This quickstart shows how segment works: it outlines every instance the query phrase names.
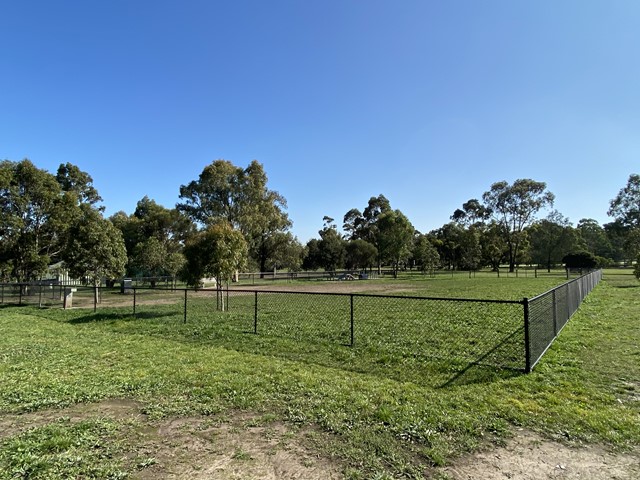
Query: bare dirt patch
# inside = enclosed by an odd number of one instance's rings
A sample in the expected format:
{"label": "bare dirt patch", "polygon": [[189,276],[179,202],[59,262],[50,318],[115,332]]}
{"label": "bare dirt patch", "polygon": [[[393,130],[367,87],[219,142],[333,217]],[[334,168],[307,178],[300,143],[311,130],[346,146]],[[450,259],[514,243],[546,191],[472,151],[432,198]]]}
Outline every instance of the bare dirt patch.
{"label": "bare dirt patch", "polygon": [[442,469],[446,475],[455,480],[503,480],[507,479],[518,480],[543,480],[552,479],[575,480],[636,480],[640,478],[640,457],[639,453],[614,453],[600,446],[585,445],[575,446],[549,440],[531,432],[519,431],[504,447],[483,451],[458,460],[453,466]]}
{"label": "bare dirt patch", "polygon": [[290,283],[275,283],[255,285],[249,285],[231,286],[230,291],[236,290],[267,291],[280,291],[330,293],[355,293],[394,294],[402,292],[411,292],[413,288],[405,282],[382,282],[375,280],[360,280],[344,281],[336,280],[332,281],[328,280],[314,281]]}
{"label": "bare dirt patch", "polygon": [[129,447],[122,461],[133,478],[143,480],[161,478],[171,479],[254,480],[297,480],[304,479],[313,480],[342,478],[342,467],[338,461],[320,456],[308,447],[307,436],[310,432],[270,419],[261,419],[255,416],[238,413],[223,419],[215,417],[186,417],[165,419],[157,421],[151,420],[143,412],[142,404],[129,400],[113,399],[93,404],[79,404],[68,408],[15,415],[0,415],[0,440],[19,434],[29,429],[44,426],[64,418],[74,423],[95,418],[107,418],[119,421],[125,426],[116,440]]}
{"label": "bare dirt patch", "polygon": [[78,404],[62,409],[46,410],[15,415],[0,415],[0,440],[7,437],[18,434],[28,429],[40,427],[51,423],[63,418],[76,422],[91,418],[104,417],[119,420],[146,420],[146,416],[141,411],[141,405],[133,400],[123,399],[110,399],[98,403],[84,404]]}
{"label": "bare dirt patch", "polygon": [[[128,446],[127,451],[122,460],[133,478],[143,480],[162,478],[172,479],[253,480],[313,480],[342,478],[343,465],[337,460],[320,455],[311,448],[310,437],[319,433],[309,429],[305,430],[270,418],[236,412],[222,418],[201,416],[152,420],[143,413],[143,406],[137,402],[125,399],[110,399],[99,403],[74,405],[68,408],[15,415],[0,415],[0,441],[31,428],[43,426],[63,418],[76,422],[96,418],[109,418],[127,425],[116,440]],[[573,445],[544,438],[533,432],[520,430],[502,447],[490,448],[459,459],[451,466],[436,470],[437,477],[455,480],[635,480],[640,479],[640,452],[620,453],[595,445]]]}
{"label": "bare dirt patch", "polygon": [[176,479],[281,479],[285,480],[304,479],[314,480],[342,478],[341,469],[337,463],[312,453],[304,445],[304,431],[293,430],[280,422],[270,422],[264,425],[255,425],[251,419],[240,416],[224,423],[214,425],[210,420],[199,418],[174,419],[161,424],[142,447],[146,455],[151,456],[158,462],[138,474],[139,479],[169,478]]}

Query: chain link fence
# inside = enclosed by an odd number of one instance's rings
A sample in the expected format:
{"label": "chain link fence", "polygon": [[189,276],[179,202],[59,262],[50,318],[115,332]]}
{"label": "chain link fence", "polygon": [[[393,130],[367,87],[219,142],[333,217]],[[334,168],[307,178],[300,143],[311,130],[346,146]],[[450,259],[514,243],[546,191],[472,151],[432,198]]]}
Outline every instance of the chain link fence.
{"label": "chain link fence", "polygon": [[415,297],[380,295],[229,289],[123,288],[74,287],[42,284],[0,284],[0,303],[93,309],[115,308],[124,313],[129,312],[139,319],[147,319],[162,323],[187,323],[215,335],[250,333],[268,337],[286,338],[301,342],[328,343],[354,347],[405,358],[442,360],[446,362],[483,365],[531,371],[587,295],[602,279],[602,271],[597,271],[579,277],[534,298],[516,301]]}
{"label": "chain link fence", "polygon": [[527,338],[526,364],[525,371],[531,371],[539,361],[571,317],[579,307],[584,299],[602,279],[602,270],[597,270],[563,284],[527,301],[525,308],[525,318]]}

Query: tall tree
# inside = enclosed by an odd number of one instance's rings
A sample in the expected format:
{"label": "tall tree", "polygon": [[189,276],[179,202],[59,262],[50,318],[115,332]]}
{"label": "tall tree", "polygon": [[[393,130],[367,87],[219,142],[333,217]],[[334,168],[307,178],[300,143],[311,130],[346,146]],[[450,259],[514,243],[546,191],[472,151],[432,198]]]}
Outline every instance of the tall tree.
{"label": "tall tree", "polygon": [[301,269],[305,251],[304,246],[300,243],[298,239],[289,232],[277,232],[268,238],[267,242],[269,243],[268,248],[272,253],[266,266],[270,269],[285,269],[291,272],[296,272]]}
{"label": "tall tree", "polygon": [[337,227],[333,222],[332,218],[324,216],[324,228],[318,232],[321,238],[318,244],[318,250],[320,266],[329,272],[334,272],[344,266],[346,253],[346,242],[338,232]]}
{"label": "tall tree", "polygon": [[169,255],[165,245],[157,237],[151,236],[145,240],[136,244],[134,251],[132,262],[132,266],[145,277],[149,277],[150,281],[151,287],[155,288],[158,276],[162,276],[167,272],[168,268]]}
{"label": "tall tree", "polygon": [[322,267],[322,262],[320,253],[320,249],[319,245],[321,240],[314,238],[308,241],[305,247],[305,253],[302,264],[302,268],[305,270],[316,270]]}
{"label": "tall tree", "polygon": [[[74,193],[77,197],[79,204],[88,204],[94,206],[103,200],[93,185],[93,179],[88,173],[84,172],[74,165],[70,163],[60,164],[56,174],[56,180],[63,191]],[[98,210],[103,211],[104,207],[100,206]]]}
{"label": "tall tree", "polygon": [[627,250],[625,246],[629,234],[632,228],[624,224],[619,220],[602,225],[612,248],[611,253],[612,253],[611,258],[616,262],[625,261],[623,262],[628,263],[634,259],[627,256]]}
{"label": "tall tree", "polygon": [[509,270],[513,273],[522,246],[526,241],[526,235],[525,228],[535,220],[536,213],[544,208],[553,206],[554,195],[546,189],[546,184],[529,179],[517,179],[511,186],[505,181],[494,183],[489,190],[483,194],[483,200],[495,220],[502,225],[508,250]]}
{"label": "tall tree", "polygon": [[429,233],[429,236],[434,239],[433,242],[439,254],[440,259],[444,267],[448,269],[454,269],[459,268],[461,255],[460,249],[462,236],[464,231],[463,227],[458,224],[453,222],[449,222],[441,227]]}
{"label": "tall tree", "polygon": [[578,222],[576,229],[586,249],[597,256],[607,258],[613,258],[613,248],[604,228],[594,219],[584,218]]}
{"label": "tall tree", "polygon": [[63,256],[65,265],[72,277],[87,279],[94,285],[100,285],[102,278],[111,279],[117,278],[124,274],[127,257],[122,234],[110,221],[103,218],[100,212],[86,205],[82,207],[83,214],[80,220],[71,225]]}
{"label": "tall tree", "polygon": [[481,234],[481,230],[472,225],[468,228],[463,230],[460,239],[459,249],[460,251],[460,259],[459,268],[464,270],[475,271],[479,269],[482,265],[483,256],[482,255]]}
{"label": "tall tree", "polygon": [[491,212],[476,199],[471,199],[462,205],[462,209],[457,209],[450,218],[454,221],[464,226],[468,227],[486,221],[490,216]]}
{"label": "tall tree", "polygon": [[204,168],[198,179],[180,187],[180,199],[184,200],[176,207],[201,225],[210,225],[223,220],[242,233],[248,245],[250,254],[257,263],[261,271],[265,271],[270,257],[275,254],[276,245],[271,238],[278,233],[286,232],[292,225],[286,213],[286,200],[278,192],[267,189],[268,180],[262,164],[254,160],[245,170],[225,160],[217,160]]}
{"label": "tall tree", "polygon": [[346,267],[351,270],[371,268],[375,264],[377,257],[377,250],[375,246],[364,240],[360,239],[357,239],[346,242]]}
{"label": "tall tree", "polygon": [[631,174],[627,182],[626,186],[621,189],[615,198],[611,200],[608,215],[613,217],[627,227],[636,228],[640,228],[640,175],[636,174]]}
{"label": "tall tree", "polygon": [[20,282],[34,280],[40,277],[46,270],[48,265],[59,259],[68,226],[77,216],[74,212],[76,203],[73,197],[64,193],[53,175],[44,170],[39,169],[30,161],[26,159],[19,162],[5,161],[0,162],[0,263],[11,264],[11,276]]}
{"label": "tall tree", "polygon": [[[194,235],[188,242],[185,247],[186,266],[185,271],[187,283],[191,285],[199,285],[201,279],[207,277],[215,277],[219,288],[225,280],[229,281],[235,271],[242,268],[245,264],[247,259],[247,244],[242,234],[233,228],[228,222],[221,221]],[[225,311],[224,297],[219,294],[219,304]]]}
{"label": "tall tree", "polygon": [[397,276],[400,264],[408,259],[411,253],[415,231],[414,227],[405,215],[398,210],[393,211],[387,211],[379,215],[376,223],[380,257],[385,261],[389,261],[393,268],[394,279]]}
{"label": "tall tree", "polygon": [[507,245],[505,241],[504,227],[495,221],[492,221],[482,229],[480,241],[482,246],[483,264],[491,266],[493,271],[499,272],[499,268],[506,256],[507,250]]}
{"label": "tall tree", "polygon": [[440,261],[440,257],[436,248],[428,235],[419,235],[416,240],[413,256],[416,261],[417,261],[421,271],[433,273],[438,266]]}
{"label": "tall tree", "polygon": [[[123,212],[118,212],[110,218],[114,225],[122,232],[127,250],[128,260],[128,275],[140,275],[146,277],[153,277],[170,275],[175,278],[176,273],[179,269],[178,265],[184,262],[182,252],[185,240],[195,232],[195,225],[186,215],[182,214],[175,209],[168,209],[145,196],[139,201],[133,214],[129,215]],[[153,287],[156,281],[152,279],[151,282]]]}
{"label": "tall tree", "polygon": [[556,211],[552,211],[546,218],[536,222],[528,229],[528,233],[531,245],[531,256],[534,263],[546,266],[548,273],[553,266],[561,262],[564,256],[577,248],[577,236],[568,219]]}
{"label": "tall tree", "polygon": [[378,252],[377,266],[379,272],[382,262],[379,229],[377,223],[381,214],[392,211],[389,200],[381,194],[376,197],[370,197],[367,206],[362,214],[358,209],[352,209],[344,215],[343,229],[347,234],[347,238],[350,240],[362,239],[375,246]]}

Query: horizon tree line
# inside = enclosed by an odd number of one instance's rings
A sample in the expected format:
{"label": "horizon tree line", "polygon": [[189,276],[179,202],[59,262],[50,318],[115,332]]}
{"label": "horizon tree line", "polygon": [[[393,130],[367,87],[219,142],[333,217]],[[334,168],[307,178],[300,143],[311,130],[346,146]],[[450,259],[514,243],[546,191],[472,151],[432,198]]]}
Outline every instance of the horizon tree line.
{"label": "horizon tree line", "polygon": [[552,207],[555,198],[544,183],[528,179],[495,182],[479,199],[473,197],[453,212],[447,225],[421,234],[401,211],[393,208],[385,195],[372,196],[363,210],[352,208],[343,215],[341,231],[333,218],[325,216],[317,237],[302,245],[292,233],[285,197],[269,188],[264,166],[254,159],[245,169],[223,159],[207,165],[197,179],[179,187],[179,201],[174,208],[166,208],[144,195],[131,215],[121,211],[105,218],[101,198],[90,175],[71,163],[61,164],[54,176],[26,159],[19,162],[0,161],[0,279],[23,282],[41,279],[53,265],[62,265],[72,275],[93,284],[129,276],[180,278],[195,286],[202,277],[215,277],[220,282],[229,281],[235,272],[244,268],[263,273],[277,268],[291,271],[323,269],[332,272],[343,269],[357,271],[389,268],[396,276],[401,269],[418,269],[429,273],[437,269],[460,270],[496,269],[506,264],[512,272],[521,265],[536,265],[549,269],[569,259],[580,258],[599,266],[623,262],[630,265],[640,254],[640,175],[634,174],[611,202],[608,214],[615,220],[602,226],[595,220],[583,217],[576,226]]}

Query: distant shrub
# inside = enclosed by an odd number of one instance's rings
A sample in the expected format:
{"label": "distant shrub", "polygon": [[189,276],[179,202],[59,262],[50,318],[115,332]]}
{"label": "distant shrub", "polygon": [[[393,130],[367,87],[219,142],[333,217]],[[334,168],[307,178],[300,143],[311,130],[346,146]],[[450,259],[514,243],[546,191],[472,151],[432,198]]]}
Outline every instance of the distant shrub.
{"label": "distant shrub", "polygon": [[605,257],[597,256],[596,255],[597,268],[606,268],[614,266],[616,263],[613,259]]}
{"label": "distant shrub", "polygon": [[585,268],[590,269],[595,268],[599,265],[597,259],[592,253],[585,251],[580,251],[572,253],[566,255],[562,260],[567,268]]}

